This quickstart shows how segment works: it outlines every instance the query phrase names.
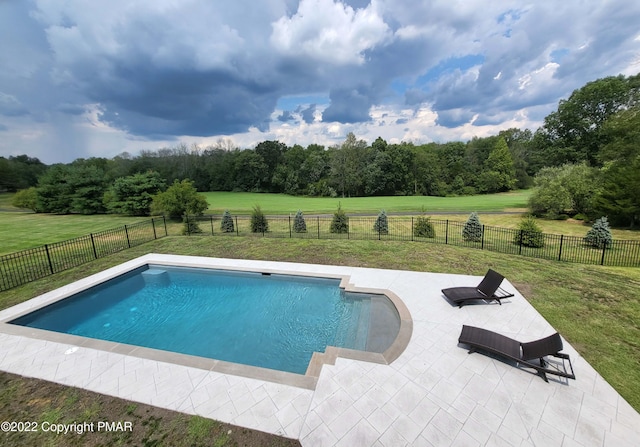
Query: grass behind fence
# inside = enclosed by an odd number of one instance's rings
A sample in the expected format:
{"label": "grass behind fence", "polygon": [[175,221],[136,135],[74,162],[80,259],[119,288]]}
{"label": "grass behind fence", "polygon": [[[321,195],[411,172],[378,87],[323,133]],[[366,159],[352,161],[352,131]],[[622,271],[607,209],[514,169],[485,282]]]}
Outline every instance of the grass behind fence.
{"label": "grass behind fence", "polygon": [[551,260],[602,265],[640,267],[640,240],[614,240],[613,244],[604,248],[594,248],[584,243],[583,237],[559,235],[542,233],[540,237],[542,241],[542,247],[531,247],[522,242],[523,231],[516,229],[483,225],[482,238],[478,241],[466,241],[463,236],[464,223],[458,221],[429,219],[435,230],[435,238],[415,237],[414,226],[416,218],[409,216],[388,216],[388,232],[379,232],[374,229],[376,217],[349,217],[349,230],[345,233],[331,233],[331,217],[313,216],[305,219],[307,232],[297,233],[294,228],[294,219],[290,216],[268,216],[268,230],[264,232],[252,232],[249,216],[234,216],[234,232],[225,233],[221,229],[221,216],[192,216],[188,219],[197,222],[201,233],[193,233],[188,235],[245,236],[308,239],[337,239],[403,241],[414,241],[454,245],[497,252]]}
{"label": "grass behind fence", "polygon": [[139,245],[166,235],[163,217],[127,225],[59,242],[0,256],[0,291],[6,290],[83,264],[119,251]]}
{"label": "grass behind fence", "polygon": [[502,193],[467,196],[449,197],[421,196],[386,196],[364,197],[318,197],[294,196],[283,194],[239,192],[203,192],[209,204],[209,212],[216,213],[221,213],[228,209],[232,214],[249,215],[256,204],[260,204],[261,208],[275,214],[282,215],[301,210],[306,214],[331,214],[335,212],[339,204],[351,213],[378,213],[381,209],[385,209],[389,212],[414,212],[423,208],[433,211],[463,211],[467,210],[484,211],[502,211],[506,209],[523,209],[527,207],[527,203],[532,190],[519,190]]}

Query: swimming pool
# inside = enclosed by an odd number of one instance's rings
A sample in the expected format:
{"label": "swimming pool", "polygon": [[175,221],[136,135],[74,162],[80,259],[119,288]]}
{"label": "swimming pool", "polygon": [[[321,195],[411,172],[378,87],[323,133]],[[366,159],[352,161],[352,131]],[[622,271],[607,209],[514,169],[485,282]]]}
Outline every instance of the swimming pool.
{"label": "swimming pool", "polygon": [[52,331],[76,337],[86,337],[124,346],[148,348],[218,361],[317,377],[322,364],[341,356],[388,363],[399,354],[398,337],[407,319],[400,316],[397,305],[384,292],[373,290],[357,290],[348,283],[349,279],[338,275],[331,277],[280,271],[235,271],[213,266],[204,266],[173,255],[171,264],[147,254],[147,263],[140,259],[129,268],[117,269],[102,280],[89,280],[77,290],[63,292],[60,298],[22,313],[7,323],[36,330],[36,335]]}

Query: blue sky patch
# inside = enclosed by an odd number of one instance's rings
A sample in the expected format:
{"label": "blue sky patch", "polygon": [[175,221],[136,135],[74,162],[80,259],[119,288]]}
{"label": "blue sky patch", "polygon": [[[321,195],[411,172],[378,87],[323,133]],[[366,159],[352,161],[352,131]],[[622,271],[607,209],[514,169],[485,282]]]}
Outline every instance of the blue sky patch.
{"label": "blue sky patch", "polygon": [[557,63],[561,63],[562,60],[568,55],[570,51],[566,48],[561,48],[563,49],[558,49],[553,51],[550,53],[551,59],[552,62]]}

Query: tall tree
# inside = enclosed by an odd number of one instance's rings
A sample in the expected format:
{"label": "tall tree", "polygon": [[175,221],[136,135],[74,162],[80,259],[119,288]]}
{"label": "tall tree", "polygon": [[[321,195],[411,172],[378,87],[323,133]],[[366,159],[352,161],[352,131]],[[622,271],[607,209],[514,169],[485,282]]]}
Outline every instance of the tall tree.
{"label": "tall tree", "polygon": [[272,177],[276,170],[277,166],[283,162],[284,155],[288,148],[285,144],[278,141],[265,141],[258,144],[255,149],[255,153],[261,157],[263,162],[266,166],[267,175],[263,187],[272,192],[274,188],[272,184]]}
{"label": "tall tree", "polygon": [[517,180],[516,189],[525,189],[531,187],[533,182],[533,176],[537,172],[532,164],[531,153],[531,149],[533,138],[533,133],[528,129],[523,130],[516,128],[512,128],[499,132],[498,136],[504,138],[508,146],[514,161],[515,175]]}
{"label": "tall tree", "polygon": [[602,187],[595,200],[595,208],[601,214],[608,215],[612,223],[632,227],[636,226],[640,220],[640,105],[612,117],[606,124],[604,130],[609,142],[603,149],[600,155],[600,160],[603,164],[602,173]]}
{"label": "tall tree", "polygon": [[538,130],[537,150],[542,152],[541,157],[546,160],[546,166],[585,161],[594,167],[599,165],[598,152],[607,142],[607,135],[602,133],[602,126],[611,116],[636,104],[640,98],[640,74],[629,78],[622,75],[603,78],[589,83],[579,89],[575,90],[567,100],[561,100],[557,110],[546,117],[542,128]]}
{"label": "tall tree", "polygon": [[515,169],[512,157],[504,137],[499,137],[484,164],[484,171],[477,177],[477,187],[480,192],[491,193],[502,192],[510,190],[514,188],[517,182],[515,175]]}
{"label": "tall tree", "polygon": [[269,168],[262,157],[254,151],[249,149],[238,151],[235,157],[234,174],[235,172],[234,189],[245,191],[249,191],[260,192],[266,189],[269,182]]}
{"label": "tall tree", "polygon": [[366,162],[367,150],[366,152],[367,145],[364,140],[358,140],[352,132],[349,132],[345,140],[339,148],[333,148],[331,152],[331,179],[337,190],[343,197],[348,196],[356,196],[362,193],[363,181],[361,174]]}
{"label": "tall tree", "polygon": [[414,163],[412,175],[413,177],[413,193],[431,196],[443,196],[447,194],[448,190],[448,186],[445,179],[446,179],[442,165],[442,160],[439,156],[437,143],[429,143],[429,144],[413,147],[414,159]]}
{"label": "tall tree", "polygon": [[12,192],[31,187],[36,185],[38,177],[47,170],[47,166],[37,158],[24,155],[17,156],[11,156],[7,159],[0,156],[0,191],[6,190]]}

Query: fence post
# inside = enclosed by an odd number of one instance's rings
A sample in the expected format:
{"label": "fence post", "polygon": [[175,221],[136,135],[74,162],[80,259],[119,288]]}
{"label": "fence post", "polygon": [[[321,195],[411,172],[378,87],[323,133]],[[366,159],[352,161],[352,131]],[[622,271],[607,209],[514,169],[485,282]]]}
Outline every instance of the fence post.
{"label": "fence post", "polygon": [[168,234],[166,220],[165,216],[164,215],[162,216],[164,225],[165,232],[165,236],[168,236]]}
{"label": "fence post", "polygon": [[153,230],[154,238],[155,239],[157,239],[157,237],[155,225],[155,220],[153,217],[151,220]]}
{"label": "fence post", "polygon": [[51,274],[54,274],[53,264],[52,263],[48,246],[46,243],[45,245],[44,245],[47,257],[48,262],[50,269]]}
{"label": "fence post", "polygon": [[414,241],[414,218],[412,215],[411,222],[411,241]]}
{"label": "fence post", "polygon": [[236,235],[239,236],[239,235],[238,218],[236,214],[235,218],[236,224]]}
{"label": "fence post", "polygon": [[485,230],[485,226],[483,223],[482,227],[481,242],[481,249],[484,249],[484,240]]}
{"label": "fence post", "polygon": [[290,238],[292,238],[292,234],[291,221],[291,216],[290,213],[288,217],[289,223],[289,228]]}
{"label": "fence post", "polygon": [[446,219],[445,236],[445,244],[448,244],[448,233],[449,221],[450,220]]}
{"label": "fence post", "polygon": [[131,248],[131,246],[128,231],[127,225],[125,223],[124,227],[127,241],[128,247],[129,248]]}
{"label": "fence post", "polygon": [[319,216],[317,216],[317,229],[318,239],[320,239],[320,227]]}
{"label": "fence post", "polygon": [[381,238],[381,225],[378,225],[378,239],[380,242]]}
{"label": "fence post", "polygon": [[565,235],[560,235],[560,244],[559,248],[558,261],[561,261],[562,250],[563,246],[563,236]]}
{"label": "fence post", "polygon": [[214,234],[213,217],[212,215],[211,215],[210,214],[210,219],[211,227],[212,237]]}
{"label": "fence post", "polygon": [[524,230],[522,229],[520,230],[519,243],[519,250],[518,254],[521,255],[522,251],[523,241],[523,234]]}
{"label": "fence post", "polygon": [[605,255],[607,247],[608,242],[605,240],[604,242],[602,254],[601,261],[601,265],[604,265]]}
{"label": "fence post", "polygon": [[188,214],[185,214],[185,220],[187,235],[190,236],[190,228]]}
{"label": "fence post", "polygon": [[93,250],[95,259],[98,259],[95,243],[94,238],[92,233],[90,233],[90,236]]}

